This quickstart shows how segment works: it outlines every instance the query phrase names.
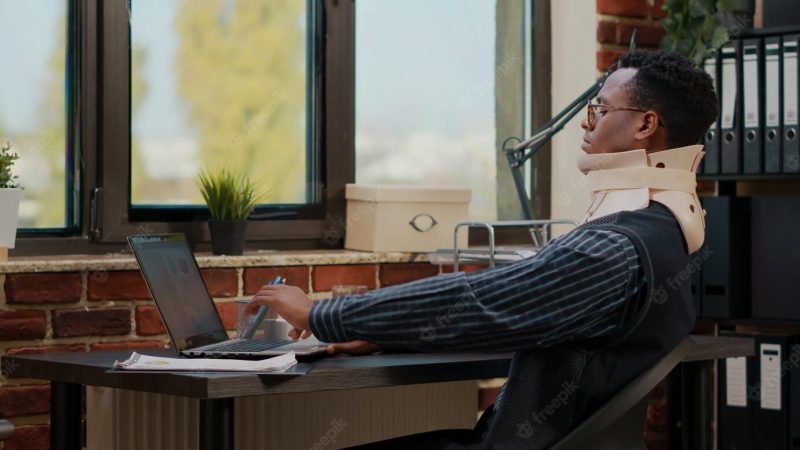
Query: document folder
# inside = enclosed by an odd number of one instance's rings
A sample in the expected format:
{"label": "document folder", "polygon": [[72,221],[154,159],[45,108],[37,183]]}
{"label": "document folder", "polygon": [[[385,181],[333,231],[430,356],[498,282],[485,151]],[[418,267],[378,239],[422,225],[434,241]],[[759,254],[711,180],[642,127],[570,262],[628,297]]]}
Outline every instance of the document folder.
{"label": "document folder", "polygon": [[[716,120],[711,124],[704,137],[704,146],[705,156],[703,159],[703,174],[719,174],[720,170],[720,122]],[[717,73],[718,67],[718,54],[708,58],[704,62],[704,68],[711,78],[717,95],[718,105],[721,91],[720,82],[720,78]]]}
{"label": "document folder", "polygon": [[790,416],[791,396],[796,396],[799,392],[791,392],[794,386],[790,386],[792,372],[797,370],[797,354],[790,360],[791,348],[799,342],[797,336],[776,334],[774,335],[759,335],[756,340],[759,378],[758,401],[754,409],[753,428],[753,447],[759,449],[786,449],[793,448],[789,440],[791,432]]}
{"label": "document folder", "polygon": [[742,41],[741,71],[743,92],[743,120],[744,124],[743,137],[743,172],[749,174],[763,173],[763,158],[761,113],[763,98],[761,91],[760,61],[762,60],[762,47],[760,39],[747,39]]}
{"label": "document folder", "polygon": [[[718,401],[718,449],[723,450],[753,450],[753,419],[756,400],[754,393],[755,382],[756,384],[755,357],[746,357],[728,358],[719,362],[718,368],[719,372],[718,379],[719,392]],[[751,335],[723,331],[720,335],[731,336],[754,337]]]}
{"label": "document folder", "polygon": [[783,36],[783,75],[782,79],[783,117],[783,160],[782,169],[784,173],[800,173],[800,139],[798,127],[798,41],[799,35]]}
{"label": "document folder", "polygon": [[782,67],[781,60],[781,37],[770,37],[765,39],[764,58],[764,87],[765,129],[763,138],[764,146],[764,173],[780,173],[782,169],[782,134],[781,119],[782,115],[781,92]]}
{"label": "document folder", "polygon": [[752,364],[749,357],[736,357],[721,361],[719,386],[720,390],[719,419],[719,449],[734,449],[739,450],[752,449],[752,424],[753,408],[748,398],[752,388],[748,385],[750,378],[748,374]]}
{"label": "document folder", "polygon": [[736,45],[730,44],[721,49],[721,86],[722,90],[721,101],[721,129],[722,133],[721,144],[721,172],[725,174],[736,174],[741,173],[741,141],[740,137],[741,121],[741,111],[739,97],[739,82]]}

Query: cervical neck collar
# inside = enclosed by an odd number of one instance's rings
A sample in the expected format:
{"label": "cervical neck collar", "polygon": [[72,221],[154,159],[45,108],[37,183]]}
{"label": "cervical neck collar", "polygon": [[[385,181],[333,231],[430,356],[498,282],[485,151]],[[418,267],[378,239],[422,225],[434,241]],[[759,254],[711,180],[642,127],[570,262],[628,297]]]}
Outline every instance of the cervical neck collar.
{"label": "cervical neck collar", "polygon": [[701,207],[696,192],[696,170],[704,154],[702,144],[649,153],[642,149],[616,153],[588,154],[581,154],[578,159],[579,169],[586,175],[585,179],[591,195],[591,203],[582,222],[588,222],[610,214],[622,211],[632,211],[647,208],[651,200],[659,202],[668,208],[679,222],[685,241],[687,252],[691,254],[703,245],[705,230],[704,212]]}

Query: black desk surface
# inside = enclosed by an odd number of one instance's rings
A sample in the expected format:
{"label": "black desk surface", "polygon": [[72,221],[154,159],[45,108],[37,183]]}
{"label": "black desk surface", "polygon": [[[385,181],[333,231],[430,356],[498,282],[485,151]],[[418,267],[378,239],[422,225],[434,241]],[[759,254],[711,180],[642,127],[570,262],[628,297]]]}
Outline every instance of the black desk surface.
{"label": "black desk surface", "polygon": [[[124,351],[2,356],[2,373],[11,378],[37,378],[60,382],[109,387],[199,398],[225,398],[242,396],[310,392],[377,387],[501,377],[507,376],[510,360],[510,353],[430,353],[382,354],[356,357],[342,356],[330,357],[307,363],[299,363],[296,369],[306,375],[262,375],[250,373],[136,372],[109,371],[114,361],[126,359],[132,351]],[[694,335],[696,345],[683,362],[755,355],[753,338],[721,337]],[[146,354],[174,355],[172,351],[142,350]]]}

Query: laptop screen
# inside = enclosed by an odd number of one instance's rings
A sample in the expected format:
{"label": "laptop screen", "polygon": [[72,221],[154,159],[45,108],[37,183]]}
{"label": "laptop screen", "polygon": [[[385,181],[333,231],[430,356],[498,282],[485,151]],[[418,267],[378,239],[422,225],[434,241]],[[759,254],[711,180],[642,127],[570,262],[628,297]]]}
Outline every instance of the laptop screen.
{"label": "laptop screen", "polygon": [[175,347],[179,351],[227,340],[228,336],[202,278],[200,271],[183,234],[131,236],[128,239],[152,295]]}

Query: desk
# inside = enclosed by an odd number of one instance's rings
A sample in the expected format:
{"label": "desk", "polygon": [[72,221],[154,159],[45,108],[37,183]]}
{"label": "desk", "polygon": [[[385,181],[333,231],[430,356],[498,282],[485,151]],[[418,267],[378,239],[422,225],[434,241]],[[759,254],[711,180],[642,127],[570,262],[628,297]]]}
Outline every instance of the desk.
{"label": "desk", "polygon": [[[294,376],[265,375],[236,373],[121,373],[108,371],[115,360],[128,358],[130,351],[115,352],[69,353],[3,357],[3,375],[14,378],[38,378],[51,380],[51,443],[53,450],[80,450],[81,408],[81,386],[100,386],[189,397],[200,399],[200,449],[233,449],[233,401],[234,397],[341,390],[502,377],[507,376],[510,360],[510,354],[466,353],[411,354],[386,354],[356,357],[342,356],[326,358],[310,363],[298,364],[297,370],[311,369],[306,375]],[[753,339],[733,337],[693,336],[696,345],[684,361],[705,361],[728,357],[753,355],[755,351]]]}

